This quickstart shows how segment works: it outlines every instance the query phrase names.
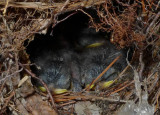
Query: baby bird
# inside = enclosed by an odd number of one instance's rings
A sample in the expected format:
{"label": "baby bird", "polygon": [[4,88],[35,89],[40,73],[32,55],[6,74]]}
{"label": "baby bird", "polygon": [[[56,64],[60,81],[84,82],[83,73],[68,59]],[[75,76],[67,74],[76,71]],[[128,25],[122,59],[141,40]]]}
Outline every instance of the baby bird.
{"label": "baby bird", "polygon": [[90,28],[86,28],[84,29],[82,30],[84,31],[79,32],[76,43],[77,44],[76,47],[77,50],[80,51],[87,49],[87,48],[96,47],[103,45],[106,41],[107,40],[103,37],[102,36],[102,35],[96,32],[95,29]]}
{"label": "baby bird", "polygon": [[[59,36],[52,38],[54,37],[50,36],[49,36],[40,35],[36,36],[35,40],[31,42],[27,48],[27,51],[30,55],[30,59],[33,64],[34,62],[36,66],[31,66],[31,68],[32,72],[36,74],[37,76],[38,77],[44,81],[52,93],[62,93],[66,91],[70,88],[71,80],[70,64],[71,60],[71,56],[73,53],[70,49],[68,45],[68,43],[63,36],[58,39]],[[32,83],[37,86],[42,90],[44,91],[46,90],[43,86],[38,80],[32,79]]]}
{"label": "baby bird", "polygon": [[117,75],[120,71],[122,71],[127,64],[125,58],[126,51],[124,50],[120,50],[116,49],[116,46],[115,46],[108,41],[107,41],[105,37],[91,29],[86,29],[81,35],[79,38],[79,43],[83,49],[79,55],[79,57],[81,57],[80,61],[82,62],[80,66],[81,80],[81,84],[86,86],[87,85],[91,83],[111,62],[118,56],[121,55],[120,59],[105,73],[99,81],[106,81],[113,80]]}
{"label": "baby bird", "polygon": [[82,73],[81,75],[83,79],[81,83],[86,85],[91,83],[99,74],[103,72],[103,71],[117,56],[121,55],[120,59],[106,72],[100,80],[101,81],[103,80],[107,81],[112,80],[117,76],[119,72],[123,70],[126,65],[125,59],[124,55],[125,56],[123,51],[116,50],[114,45],[111,45],[111,43],[108,43],[108,45],[106,44],[103,45],[105,46],[101,46],[93,48],[86,49],[83,53],[83,57],[85,61],[84,62],[82,65]]}
{"label": "baby bird", "polygon": [[[73,52],[66,50],[59,50],[57,51],[47,51],[43,53],[41,53],[41,56],[37,57],[35,61],[35,63],[38,67],[39,65],[39,70],[36,71],[36,73],[39,77],[41,79],[47,84],[49,89],[54,93],[62,93],[68,90],[69,88],[71,83],[70,82],[71,75],[70,72],[70,64],[69,64],[71,60],[71,53]],[[41,86],[39,87],[43,86],[38,82],[36,80],[36,85]]]}

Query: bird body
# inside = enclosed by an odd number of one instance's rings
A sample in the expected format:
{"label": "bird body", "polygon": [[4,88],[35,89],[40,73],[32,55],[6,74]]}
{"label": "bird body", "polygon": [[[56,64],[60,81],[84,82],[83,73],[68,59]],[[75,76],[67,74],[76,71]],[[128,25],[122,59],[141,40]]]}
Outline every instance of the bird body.
{"label": "bird body", "polygon": [[[84,48],[80,49],[83,50],[79,53],[79,57],[81,57],[81,65],[80,63],[81,71],[81,84],[86,85],[91,83],[99,74],[103,72],[103,71],[117,56],[121,55],[120,59],[107,71],[99,81],[105,81],[112,80],[116,77],[119,72],[123,70],[126,66],[127,65],[125,57],[126,57],[126,50],[118,50],[115,45],[111,44],[106,38],[99,33],[98,33],[93,29],[87,29],[89,30],[82,31],[81,36],[77,39],[79,40],[79,44]],[[94,47],[89,47],[92,46]]]}
{"label": "bird body", "polygon": [[[40,69],[36,71],[36,72],[40,79],[42,79],[48,86],[50,90],[54,92],[55,89],[69,89],[70,85],[71,76],[70,71],[70,65],[69,63],[71,59],[71,52],[67,50],[60,50],[58,51],[45,51],[41,53],[41,56],[37,57],[35,60],[35,64],[38,66],[40,66]],[[41,86],[43,84],[36,82],[37,85]]]}
{"label": "bird body", "polygon": [[[85,29],[81,32],[79,32],[79,36],[75,39],[75,43],[77,44],[74,49],[64,47],[55,47],[57,46],[62,46],[59,44],[57,45],[55,41],[54,45],[55,44],[54,48],[50,49],[50,45],[48,50],[47,48],[42,49],[40,54],[37,55],[33,60],[34,63],[38,66],[40,66],[40,69],[36,69],[36,71],[34,71],[39,77],[41,79],[47,84],[50,90],[61,89],[70,89],[70,87],[72,91],[81,91],[83,86],[85,86],[90,83],[108,66],[117,56],[121,55],[121,57],[103,76],[99,81],[104,81],[113,80],[122,69],[127,65],[125,60],[126,52],[125,50],[119,50],[105,38],[102,34],[98,33],[93,29],[89,28]],[[36,82],[37,85],[43,85],[37,82]]]}

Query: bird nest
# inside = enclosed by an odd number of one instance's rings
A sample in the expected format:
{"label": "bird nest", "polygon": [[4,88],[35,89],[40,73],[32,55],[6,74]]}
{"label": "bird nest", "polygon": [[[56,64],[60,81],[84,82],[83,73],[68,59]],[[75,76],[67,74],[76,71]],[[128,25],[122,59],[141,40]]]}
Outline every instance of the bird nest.
{"label": "bird nest", "polygon": [[[159,66],[160,30],[160,25],[159,18],[160,20],[159,3],[157,0],[149,1],[144,0],[140,1],[135,0],[131,1],[115,0],[116,1],[96,0],[21,0],[2,0],[0,3],[0,71],[0,114],[40,114],[79,114],[113,114],[117,113],[122,114],[125,112],[132,111],[128,103],[133,103],[133,111],[138,113],[142,111],[136,111],[136,103],[140,109],[144,105],[148,106],[147,112],[153,114],[159,114],[159,96],[160,92],[159,81]],[[135,51],[130,62],[127,60],[128,65],[105,89],[96,91],[91,91],[90,87],[117,61],[119,57],[115,58],[93,82],[81,92],[69,92],[57,95],[50,92],[46,83],[32,72],[31,67],[33,64],[30,59],[27,48],[31,41],[34,41],[35,35],[40,34],[48,35],[49,34],[55,34],[52,30],[79,13],[86,15],[81,17],[81,19],[75,19],[75,22],[80,23],[86,17],[90,28],[94,28],[97,32],[101,31],[107,35],[108,39],[112,43],[119,49],[129,48]],[[32,84],[31,80],[32,78],[37,79],[46,88],[46,93],[42,93]],[[70,25],[65,25],[61,26],[70,29]],[[128,111],[123,108],[119,109],[124,104]]]}

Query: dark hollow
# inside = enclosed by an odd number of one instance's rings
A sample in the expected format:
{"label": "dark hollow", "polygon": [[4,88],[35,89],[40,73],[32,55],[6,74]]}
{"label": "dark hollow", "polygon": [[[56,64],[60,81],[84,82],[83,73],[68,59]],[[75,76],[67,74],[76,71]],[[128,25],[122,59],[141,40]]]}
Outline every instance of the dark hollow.
{"label": "dark hollow", "polygon": [[[90,83],[120,54],[122,55],[120,59],[109,70],[100,80],[104,80],[106,81],[115,78],[119,72],[123,70],[126,65],[127,65],[125,60],[126,56],[126,50],[118,50],[114,45],[110,43],[106,36],[110,37],[108,33],[96,32],[93,28],[89,28],[89,17],[84,14],[78,11],[76,14],[70,17],[66,20],[58,24],[54,28],[50,27],[46,35],[36,34],[34,40],[29,44],[27,48],[27,52],[30,56],[30,60],[38,66],[40,66],[40,70],[35,66],[31,66],[32,71],[44,81],[52,91],[52,88],[71,89],[74,91],[79,91],[86,85]],[[87,47],[92,44],[97,43],[103,43],[96,47]],[[33,84],[37,85],[41,85],[38,81],[32,80]],[[59,15],[59,20],[63,18],[69,14],[65,14],[60,16]],[[88,12],[93,16],[98,19],[95,13]],[[92,12],[96,12],[93,9]]]}

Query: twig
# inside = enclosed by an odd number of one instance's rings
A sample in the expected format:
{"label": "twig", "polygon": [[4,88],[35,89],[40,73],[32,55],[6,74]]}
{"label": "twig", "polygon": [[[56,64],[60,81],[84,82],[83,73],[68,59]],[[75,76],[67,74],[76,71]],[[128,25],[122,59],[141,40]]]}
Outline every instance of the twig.
{"label": "twig", "polygon": [[139,100],[139,105],[142,101],[142,97],[141,93],[142,95],[141,87],[142,85],[139,78],[139,75],[136,69],[132,66],[128,60],[128,54],[130,50],[128,50],[127,55],[127,56],[126,60],[128,65],[133,69],[134,73],[134,79],[135,83],[136,95],[138,96]]}
{"label": "twig", "polygon": [[142,79],[142,75],[144,68],[143,56],[143,52],[140,52],[140,56],[139,59],[140,65],[139,78],[142,83],[143,77]]}
{"label": "twig", "polygon": [[152,26],[154,25],[156,21],[159,17],[160,15],[160,10],[156,15],[155,17],[148,27],[146,31],[146,35],[148,35],[150,30],[151,30]]}
{"label": "twig", "polygon": [[112,93],[108,95],[113,95],[113,94],[118,92],[124,89],[134,83],[134,80],[124,86],[113,92],[110,92]]}
{"label": "twig", "polygon": [[7,15],[6,14],[7,9],[9,2],[9,0],[7,0],[5,6],[4,10],[3,11],[3,16]]}
{"label": "twig", "polygon": [[49,96],[51,100],[52,105],[54,110],[58,113],[58,111],[55,104],[54,100],[46,84],[33,73],[31,72],[23,66],[24,65],[19,62],[19,65],[30,75],[32,75],[30,76],[40,81],[46,89],[48,94],[49,94]]}
{"label": "twig", "polygon": [[52,28],[56,26],[58,24],[64,21],[73,15],[77,13],[78,12],[74,12],[70,14],[66,17],[61,20],[57,21],[56,22],[52,27]]}
{"label": "twig", "polygon": [[2,91],[5,85],[6,81],[6,79],[1,86],[0,90],[1,94],[3,91]]}
{"label": "twig", "polygon": [[157,105],[158,103],[159,105],[158,100],[160,96],[160,87],[153,98],[154,101],[153,104],[156,104],[157,101]]}
{"label": "twig", "polygon": [[8,75],[4,78],[0,80],[0,83],[10,77],[11,77],[16,74],[22,71],[23,69],[22,67],[21,69],[15,72],[10,75]]}
{"label": "twig", "polygon": [[59,105],[58,108],[68,105],[70,105],[76,103],[76,101],[69,101],[71,102],[64,103]]}
{"label": "twig", "polygon": [[160,87],[159,90],[156,92],[158,92],[156,96],[156,102],[153,103],[155,104],[157,102],[156,106],[157,104],[157,109],[159,107],[159,103],[160,91]]}
{"label": "twig", "polygon": [[80,95],[78,96],[57,96],[57,98],[61,98],[73,100],[73,99],[77,100],[81,100],[86,99],[94,101],[95,100],[100,100],[114,102],[118,102],[125,103],[129,101],[125,100],[122,100],[110,98],[103,97],[91,95]]}
{"label": "twig", "polygon": [[2,14],[0,17],[2,17],[3,22],[6,28],[8,33],[12,31],[10,30],[6,20],[4,16]]}
{"label": "twig", "polygon": [[118,76],[115,80],[114,78],[114,81],[107,87],[109,87],[116,82],[119,78],[123,77],[123,75],[130,66],[127,66]]}
{"label": "twig", "polygon": [[15,108],[13,104],[12,106],[9,102],[8,106],[10,107],[15,111],[22,115],[24,113],[21,113],[21,111]]}
{"label": "twig", "polygon": [[110,64],[98,77],[93,81],[92,82],[89,86],[84,89],[85,92],[85,90],[89,91],[91,86],[99,79],[104,75],[115,62],[119,59],[121,55],[117,56],[112,62],[111,64],[110,62]]}
{"label": "twig", "polygon": [[91,22],[94,24],[94,21],[91,15],[88,14],[88,13],[81,9],[77,9],[80,11],[85,14],[89,17]]}
{"label": "twig", "polygon": [[[7,6],[9,7],[20,8],[30,8],[38,10],[54,9],[54,11],[58,12],[62,12],[59,10],[60,5],[61,7],[64,6],[64,3],[59,3],[49,4],[41,2],[9,2]],[[87,2],[84,0],[83,1],[79,1],[79,2],[73,4],[69,4],[67,8],[66,10],[65,8],[65,12],[70,11],[79,7],[85,7],[87,8],[92,5],[96,5],[100,4],[105,3],[105,0],[89,0],[89,2]],[[6,3],[4,2],[0,2],[0,5],[6,5]]]}
{"label": "twig", "polygon": [[121,2],[118,0],[116,0],[117,2],[118,3],[122,5],[123,6],[130,7],[130,5],[128,4],[124,4],[126,3]]}
{"label": "twig", "polygon": [[155,88],[160,78],[159,79],[159,75],[155,75],[157,76],[154,76],[154,80],[152,81],[150,82],[152,82],[150,87],[149,88],[148,93],[151,94],[151,91],[152,93],[153,89],[157,89]]}
{"label": "twig", "polygon": [[61,11],[66,7],[70,0],[66,0],[66,3],[65,1],[64,6],[62,6],[61,10],[59,11]]}
{"label": "twig", "polygon": [[5,100],[7,100],[5,104],[2,108],[0,112],[1,115],[4,111],[4,110],[7,106],[12,97],[16,94],[15,93],[13,90],[9,97],[7,97],[7,99]]}

